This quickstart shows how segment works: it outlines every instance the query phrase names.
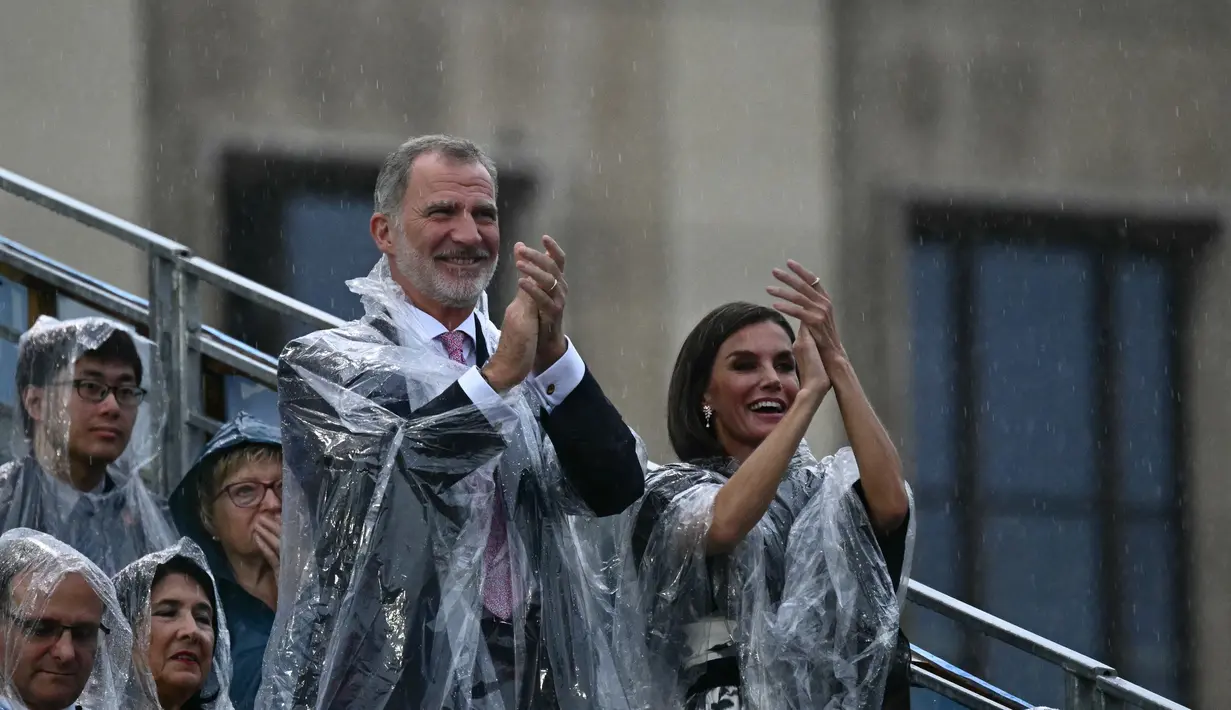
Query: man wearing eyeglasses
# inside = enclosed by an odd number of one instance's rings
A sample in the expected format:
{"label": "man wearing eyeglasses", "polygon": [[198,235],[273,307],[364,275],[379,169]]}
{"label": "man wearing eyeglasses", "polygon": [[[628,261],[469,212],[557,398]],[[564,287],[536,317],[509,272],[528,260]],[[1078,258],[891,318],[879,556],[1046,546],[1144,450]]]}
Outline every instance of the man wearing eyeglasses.
{"label": "man wearing eyeglasses", "polygon": [[[51,537],[26,529],[17,529],[0,536],[0,709],[61,710],[80,702],[93,710],[120,707],[132,644],[130,629],[119,613],[114,588],[102,572],[79,553]],[[95,678],[87,697],[82,697],[93,673]]]}
{"label": "man wearing eyeglasses", "polygon": [[[113,321],[93,317],[62,322],[43,318],[20,339],[16,377],[18,434],[15,438],[16,460],[0,468],[0,531],[22,526],[49,533],[78,549],[111,575],[137,558],[174,543],[175,537],[163,504],[148,491],[141,480],[140,467],[155,461],[158,429],[145,405],[149,393],[142,383],[147,373],[132,333]],[[141,441],[133,443],[134,427],[143,413],[151,421]]]}

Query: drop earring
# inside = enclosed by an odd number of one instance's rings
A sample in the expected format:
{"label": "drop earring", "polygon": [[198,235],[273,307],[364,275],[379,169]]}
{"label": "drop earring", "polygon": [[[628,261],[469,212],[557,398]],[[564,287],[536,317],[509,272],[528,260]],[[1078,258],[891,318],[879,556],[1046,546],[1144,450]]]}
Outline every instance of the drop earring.
{"label": "drop earring", "polygon": [[713,416],[713,408],[707,404],[702,406],[702,411],[705,422],[705,426],[707,429],[711,428],[711,424]]}

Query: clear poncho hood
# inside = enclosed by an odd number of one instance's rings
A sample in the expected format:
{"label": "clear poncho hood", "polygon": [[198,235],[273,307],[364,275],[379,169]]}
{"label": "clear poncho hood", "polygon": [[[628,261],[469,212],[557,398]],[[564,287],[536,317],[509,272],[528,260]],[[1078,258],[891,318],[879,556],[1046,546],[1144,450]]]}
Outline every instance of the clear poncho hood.
{"label": "clear poncho hood", "polygon": [[133,667],[126,690],[127,708],[157,710],[159,706],[157,688],[148,661],[150,644],[151,606],[154,579],[160,567],[175,558],[184,558],[204,572],[211,581],[214,612],[215,639],[210,673],[202,689],[201,698],[211,698],[202,705],[204,710],[232,710],[229,692],[232,669],[230,654],[230,639],[224,611],[218,593],[217,582],[201,549],[190,538],[182,538],[174,545],[143,557],[127,566],[116,575],[113,581],[120,606],[133,632]]}
{"label": "clear poncho hood", "polygon": [[[62,321],[42,315],[21,337],[18,344],[19,362],[27,367],[25,372],[18,372],[18,382],[48,380],[63,383],[71,379],[73,366],[87,353],[96,351],[115,336],[127,338],[140,359],[139,386],[148,391],[138,410],[128,443],[122,455],[110,465],[121,475],[144,474],[153,482],[161,452],[166,410],[166,389],[156,345],[127,325],[107,318],[91,317]],[[40,428],[49,432],[44,450],[33,452],[33,443],[19,423],[13,432],[11,449],[17,458],[34,452],[48,469],[61,469],[67,461],[69,424],[67,401],[70,396],[76,396],[70,386],[52,387],[44,399],[43,416],[48,424]],[[23,353],[38,353],[37,357],[23,358]]]}
{"label": "clear poncho hood", "polygon": [[201,492],[202,478],[213,475],[213,469],[220,459],[235,449],[250,446],[280,446],[280,435],[277,428],[258,419],[245,412],[239,412],[234,418],[219,429],[178,484],[168,500],[172,519],[180,534],[189,537],[201,547],[216,577],[233,579],[233,574],[221,545],[204,526],[201,520]]}
{"label": "clear poncho hood", "polygon": [[[93,669],[83,691],[74,703],[90,710],[119,710],[128,708],[124,693],[131,665],[132,635],[126,618],[120,609],[112,582],[96,565],[74,549],[49,535],[29,529],[17,528],[0,535],[0,576],[4,589],[5,618],[0,620],[0,644],[0,699],[11,704],[17,710],[25,707],[14,684],[14,676],[22,649],[32,639],[14,623],[14,619],[37,620],[45,618],[51,596],[67,575],[74,574],[83,578],[102,603],[101,623],[107,632],[101,632],[94,654]],[[21,604],[13,604],[15,590],[19,585],[23,593]]]}

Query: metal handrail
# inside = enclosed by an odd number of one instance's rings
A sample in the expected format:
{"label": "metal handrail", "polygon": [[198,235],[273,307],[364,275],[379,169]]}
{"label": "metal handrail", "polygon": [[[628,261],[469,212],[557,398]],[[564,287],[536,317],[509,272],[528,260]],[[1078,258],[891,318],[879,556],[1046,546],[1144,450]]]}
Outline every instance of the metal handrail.
{"label": "metal handrail", "polygon": [[1097,708],[1101,710],[1105,705],[1106,695],[1098,683],[1100,679],[1117,676],[1114,668],[947,595],[911,579],[908,584],[908,599],[921,607],[937,612],[965,626],[1059,667],[1063,670],[1065,679],[1065,707],[1070,708]]}
{"label": "metal handrail", "polygon": [[928,652],[915,644],[911,644],[911,670],[912,676],[925,673],[959,687],[969,694],[973,694],[994,705],[1012,710],[1026,710],[1035,706],[1030,703],[1007,692],[965,671],[937,656]]}
{"label": "metal handrail", "polygon": [[197,256],[185,256],[182,260],[182,268],[202,281],[227,292],[279,313],[301,320],[310,326],[318,329],[335,328],[344,325],[345,321],[331,314],[308,305]]}
{"label": "metal handrail", "polygon": [[[53,212],[122,241],[144,252],[148,261],[149,296],[145,322],[158,349],[167,379],[168,409],[162,484],[169,488],[189,466],[203,442],[200,429],[192,425],[204,415],[200,408],[201,393],[196,385],[202,352],[212,347],[199,339],[204,327],[200,320],[199,286],[202,282],[317,328],[335,327],[343,323],[337,317],[298,301],[197,256],[184,245],[6,169],[0,167],[0,190],[18,196]],[[120,307],[115,312],[132,314],[133,307],[111,300],[87,283],[75,283],[78,296],[91,300],[98,297]],[[53,276],[51,283],[64,284],[64,279]],[[10,250],[8,255],[17,257],[17,250]]]}
{"label": "metal handrail", "polygon": [[[200,410],[200,391],[194,391],[192,376],[198,375],[201,354],[218,360],[268,386],[276,388],[276,361],[200,323],[197,284],[202,282],[317,328],[337,327],[343,320],[300,302],[195,255],[183,245],[0,167],[0,189],[138,248],[147,255],[150,269],[150,299],[144,301],[0,236],[0,263],[5,263],[79,299],[130,320],[147,323],[160,348],[171,382],[167,449],[171,454],[163,464],[176,467],[174,471],[164,470],[164,486],[201,447],[196,434],[209,433],[219,425]],[[908,600],[1062,668],[1067,676],[1066,705],[1071,710],[1107,707],[1107,701],[1124,702],[1149,710],[1185,710],[1182,706],[1117,677],[1115,669],[915,581],[909,581]],[[929,668],[912,667],[912,678],[920,684],[968,706],[998,710],[1008,706],[989,696],[951,681]]]}
{"label": "metal handrail", "polygon": [[[148,301],[114,288],[55,260],[33,251],[9,238],[0,236],[0,262],[28,274],[70,296],[115,315],[128,322],[146,322],[149,316]],[[276,358],[250,347],[209,326],[203,326],[192,342],[203,354],[232,368],[252,379],[271,388],[276,388]]]}
{"label": "metal handrail", "polygon": [[0,189],[45,208],[52,212],[69,218],[91,228],[119,239],[146,252],[165,257],[173,257],[186,254],[190,251],[183,245],[20,175],[0,167]]}
{"label": "metal handrail", "polygon": [[1097,687],[1103,696],[1123,702],[1144,710],[1188,710],[1186,707],[1117,676],[1108,676],[1097,679]]}
{"label": "metal handrail", "polygon": [[24,273],[29,273],[45,283],[77,299],[88,302],[132,322],[144,322],[148,315],[148,304],[143,300],[129,295],[95,279],[83,278],[64,265],[7,238],[0,237],[0,261]]}
{"label": "metal handrail", "polygon": [[1000,703],[993,699],[945,678],[925,668],[911,667],[911,683],[913,687],[919,687],[927,689],[960,703],[965,707],[975,710],[1018,710],[1018,706],[1011,706]]}
{"label": "metal handrail", "polygon": [[4,168],[0,167],[0,189],[45,208],[52,212],[119,239],[151,255],[172,259],[178,262],[181,268],[208,283],[233,294],[299,319],[314,327],[335,327],[343,322],[337,317],[274,291],[223,267],[193,255],[190,249],[182,244],[80,201]]}
{"label": "metal handrail", "polygon": [[942,614],[977,631],[1067,670],[1090,679],[1116,674],[1114,668],[1095,660],[934,589],[915,580],[909,580],[908,599],[919,606]]}

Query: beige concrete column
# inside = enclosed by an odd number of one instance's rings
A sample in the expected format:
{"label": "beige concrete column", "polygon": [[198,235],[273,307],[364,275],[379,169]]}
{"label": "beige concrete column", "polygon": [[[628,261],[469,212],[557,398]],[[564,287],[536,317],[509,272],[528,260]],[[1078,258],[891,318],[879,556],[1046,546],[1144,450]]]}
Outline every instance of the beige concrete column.
{"label": "beige concrete column", "polygon": [[[658,364],[662,378],[668,377],[676,352],[688,330],[713,307],[733,300],[773,303],[765,288],[775,282],[769,271],[792,257],[815,270],[834,297],[841,323],[854,330],[860,327],[857,309],[844,306],[836,255],[841,236],[835,232],[834,89],[834,42],[828,3],[786,0],[752,3],[697,1],[671,3],[666,27],[668,55],[665,64],[668,138],[667,229],[672,266],[668,289],[671,308],[668,356]],[[817,453],[828,452],[843,439],[832,402],[827,403],[808,437]]]}
{"label": "beige concrete column", "polygon": [[[84,3],[73,0],[4,3],[0,38],[0,165],[139,224],[144,222],[144,69],[138,0],[102,0]],[[147,266],[137,250],[5,194],[0,197],[0,233],[80,270],[144,297]]]}
{"label": "beige concrete column", "polygon": [[521,167],[532,170],[540,182],[540,193],[526,227],[531,234],[549,233],[560,240],[570,257],[567,269],[571,290],[567,329],[607,393],[658,458],[665,452],[663,362],[669,357],[665,321],[670,311],[667,245],[670,235],[664,230],[665,168],[668,157],[663,86],[665,36],[657,3],[628,3],[621,6],[553,0],[499,4],[473,0],[454,4],[449,11],[452,36],[444,56],[446,100],[442,103],[449,129],[494,145],[501,158],[502,136],[520,136],[515,158]]}

